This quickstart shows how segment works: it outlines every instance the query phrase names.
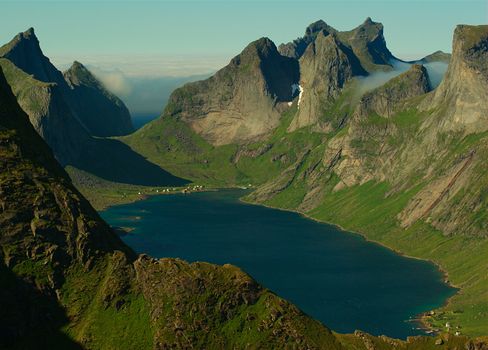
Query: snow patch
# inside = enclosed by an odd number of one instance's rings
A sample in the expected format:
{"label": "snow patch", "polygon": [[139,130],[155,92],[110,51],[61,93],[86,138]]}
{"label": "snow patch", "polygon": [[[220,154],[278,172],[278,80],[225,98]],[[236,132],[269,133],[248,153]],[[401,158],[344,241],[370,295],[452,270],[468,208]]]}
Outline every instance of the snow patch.
{"label": "snow patch", "polygon": [[291,87],[292,91],[292,95],[293,97],[298,90],[298,107],[300,104],[303,92],[303,88],[298,84],[294,84]]}

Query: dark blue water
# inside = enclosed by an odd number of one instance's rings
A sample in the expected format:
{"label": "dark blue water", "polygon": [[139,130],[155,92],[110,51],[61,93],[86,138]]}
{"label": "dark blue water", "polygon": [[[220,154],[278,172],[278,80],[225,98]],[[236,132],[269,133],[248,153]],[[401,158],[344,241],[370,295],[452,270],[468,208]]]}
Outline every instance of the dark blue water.
{"label": "dark blue water", "polygon": [[296,214],[242,203],[237,200],[244,192],[235,190],[179,195],[156,196],[135,203],[113,207],[101,213],[104,219],[113,226],[130,227],[135,230],[123,237],[124,241],[139,253],[146,253],[154,257],[178,257],[191,261],[206,261],[219,264],[230,263],[240,267],[265,286],[294,303],[307,313],[338,332],[350,332],[360,329],[376,335],[382,334],[400,338],[423,333],[414,322],[405,322],[419,313],[441,305],[455,291],[442,282],[442,275],[433,264],[400,256],[385,248],[366,241],[358,235],[344,232],[332,226],[311,221]]}
{"label": "dark blue water", "polygon": [[133,125],[136,130],[139,129],[146,124],[155,119],[159,117],[159,113],[154,113],[152,114],[138,114],[132,115],[132,121]]}

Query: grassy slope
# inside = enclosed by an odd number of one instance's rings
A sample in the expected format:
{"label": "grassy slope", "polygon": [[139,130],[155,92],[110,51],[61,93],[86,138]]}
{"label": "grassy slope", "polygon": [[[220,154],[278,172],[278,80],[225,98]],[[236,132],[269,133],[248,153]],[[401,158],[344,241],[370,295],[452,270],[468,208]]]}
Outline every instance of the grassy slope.
{"label": "grassy slope", "polygon": [[[411,185],[407,190],[390,195],[391,185],[386,182],[371,182],[333,192],[332,189],[339,179],[333,176],[324,186],[326,193],[320,205],[304,214],[314,219],[337,224],[345,229],[363,233],[368,239],[378,242],[407,255],[434,261],[449,275],[450,283],[462,289],[435,315],[426,320],[435,327],[442,328],[447,321],[454,325],[460,325],[464,334],[479,335],[488,334],[488,276],[486,272],[488,264],[488,239],[460,235],[446,236],[425,222],[420,221],[407,229],[401,228],[396,218],[398,213],[405,207],[408,202],[426,183],[415,177],[410,177]],[[289,187],[263,204],[293,210],[301,203],[308,189],[305,181],[294,181]],[[410,132],[414,132],[423,117],[413,111],[399,113],[395,121],[396,125],[406,132],[391,138],[388,142],[394,145],[401,145]],[[481,143],[488,136],[484,133],[465,137],[459,142],[452,143],[446,160],[455,158]],[[479,211],[469,220],[482,226],[486,221],[486,209]],[[473,186],[482,188],[487,185],[486,176],[482,176]],[[385,123],[385,119],[374,115],[367,123]],[[377,147],[364,142],[360,146],[364,151],[373,150]],[[482,174],[483,169],[475,169]],[[487,202],[481,202],[484,207]]]}

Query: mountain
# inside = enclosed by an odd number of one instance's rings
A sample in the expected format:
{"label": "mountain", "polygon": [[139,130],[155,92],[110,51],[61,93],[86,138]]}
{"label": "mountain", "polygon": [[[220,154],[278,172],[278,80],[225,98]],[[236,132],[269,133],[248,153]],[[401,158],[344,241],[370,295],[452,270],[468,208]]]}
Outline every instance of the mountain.
{"label": "mountain", "polygon": [[371,91],[364,94],[361,99],[357,108],[356,113],[361,116],[366,117],[371,114],[376,114],[385,117],[389,117],[395,114],[398,109],[398,105],[408,99],[425,94],[432,90],[426,68],[423,65],[413,64],[409,70],[392,79],[385,84]]}
{"label": "mountain", "polygon": [[129,134],[134,131],[129,111],[121,100],[106,89],[96,78],[93,74],[80,63],[75,61],[69,69],[63,74],[65,79],[72,90],[76,101],[80,104],[77,108],[77,112],[80,118],[89,131],[94,136],[117,136]]}
{"label": "mountain", "polygon": [[435,52],[424,57],[420,60],[417,62],[423,64],[434,62],[438,62],[449,63],[449,62],[451,58],[451,54],[443,52],[444,51],[435,51]]}
{"label": "mountain", "polygon": [[383,33],[383,25],[373,21],[368,17],[362,24],[350,31],[338,31],[331,27],[321,20],[313,23],[307,28],[304,36],[289,43],[279,45],[281,54],[298,59],[303,55],[308,45],[316,40],[319,33],[323,33],[326,37],[329,34],[335,34],[342,44],[349,47],[360,60],[364,68],[370,73],[376,70],[387,70],[391,69],[391,65],[390,61],[394,58],[390,51],[387,48]]}
{"label": "mountain", "polygon": [[72,115],[91,136],[113,136],[130,133],[133,129],[128,111],[123,102],[107,91],[99,81],[85,68],[80,64],[74,64],[64,77],[42,52],[39,41],[35,34],[34,29],[31,28],[25,32],[17,34],[9,43],[0,48],[0,57],[7,59],[24,72],[32,76],[35,80],[47,83],[53,83],[57,85],[58,91],[69,108]]}
{"label": "mountain", "polygon": [[71,166],[110,181],[153,186],[172,186],[184,184],[188,181],[173,176],[156,165],[149,162],[120,141],[110,138],[100,138],[93,135],[117,135],[132,130],[130,116],[121,101],[106,90],[82,64],[74,64],[66,74],[69,85],[62,73],[56,69],[42,51],[32,28],[27,31],[19,34],[10,42],[0,48],[0,64],[19,104],[29,116],[31,123],[51,148],[57,160],[64,166]]}
{"label": "mountain", "polygon": [[292,86],[298,82],[298,63],[294,60],[280,55],[272,41],[266,38],[262,38],[250,44],[226,66],[209,79],[187,84],[173,92],[164,113],[167,118],[175,118],[183,121],[206,140],[214,145],[222,145],[232,143],[240,143],[261,138],[265,136],[278,125],[282,111],[293,97],[293,91]]}
{"label": "mountain", "polygon": [[0,277],[2,284],[0,294],[0,345],[4,348],[105,349],[275,348],[358,350],[381,349],[416,349],[435,348],[439,342],[446,348],[485,349],[486,343],[481,339],[469,339],[463,336],[413,337],[405,341],[373,336],[358,331],[350,335],[336,334],[304,314],[294,306],[261,286],[238,268],[230,265],[219,266],[200,262],[188,263],[178,259],[153,259],[144,255],[137,255],[125,245],[74,187],[68,176],[55,159],[51,151],[29,122],[29,118],[20,107],[0,69],[0,164],[5,171],[0,172]]}

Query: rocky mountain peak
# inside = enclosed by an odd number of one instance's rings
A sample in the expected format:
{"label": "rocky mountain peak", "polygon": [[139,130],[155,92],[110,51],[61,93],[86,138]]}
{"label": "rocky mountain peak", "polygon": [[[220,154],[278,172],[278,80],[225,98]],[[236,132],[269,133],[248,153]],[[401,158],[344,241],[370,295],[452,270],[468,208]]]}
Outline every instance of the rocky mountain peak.
{"label": "rocky mountain peak", "polygon": [[71,89],[72,93],[75,97],[74,101],[86,101],[90,103],[78,103],[76,109],[79,117],[85,126],[93,136],[115,136],[126,135],[133,131],[133,127],[130,114],[123,101],[106,89],[102,83],[80,62],[74,61],[71,67],[63,73],[64,78]]}
{"label": "rocky mountain peak", "polygon": [[473,26],[467,25],[459,25],[455,30],[453,40],[453,53],[444,79],[436,90],[432,99],[425,102],[422,107],[426,109],[431,109],[433,105],[446,110],[442,123],[442,129],[446,130],[463,131],[467,133],[482,132],[488,130],[488,103],[486,99],[486,91],[488,91],[488,25]]}
{"label": "rocky mountain peak", "polygon": [[43,53],[38,39],[34,32],[34,28],[30,28],[24,32],[18,34],[8,43],[0,48],[0,56],[9,60],[22,70],[29,74],[33,75],[35,79],[45,82],[54,82],[59,83],[63,81],[62,76]]}
{"label": "rocky mountain peak", "polygon": [[266,37],[264,37],[252,42],[237,56],[232,60],[235,61],[247,60],[252,61],[258,59],[262,60],[273,56],[278,56],[279,54],[275,45],[273,41]]}
{"label": "rocky mountain peak", "polygon": [[343,32],[342,39],[350,44],[356,54],[361,60],[361,61],[366,63],[368,70],[375,70],[375,65],[390,66],[390,60],[394,57],[388,49],[386,43],[383,33],[383,26],[381,23],[373,21],[368,17],[361,25],[349,32]]}
{"label": "rocky mountain peak", "polygon": [[301,57],[310,43],[313,42],[319,33],[324,33],[325,35],[338,32],[333,27],[329,26],[326,22],[322,20],[315,21],[317,22],[312,23],[306,28],[304,36],[293,41],[285,44],[281,44],[278,49],[281,54],[285,56],[295,58],[297,59]]}
{"label": "rocky mountain peak", "polygon": [[336,30],[330,26],[324,21],[322,20],[318,20],[307,27],[305,32],[305,36],[313,36],[318,34],[319,33],[324,31],[328,33],[335,32]]}
{"label": "rocky mountain peak", "polygon": [[[293,120],[289,127],[289,132],[294,130],[317,123],[319,119],[324,118],[325,109],[333,99],[337,98],[347,82],[355,75],[364,75],[366,74],[359,61],[350,48],[340,41],[337,33],[333,33],[329,34],[324,31],[320,31],[314,41],[310,43],[300,59],[300,92],[298,106],[298,114]],[[326,120],[325,122],[327,130],[330,126],[330,122]]]}
{"label": "rocky mountain peak", "polygon": [[99,81],[95,78],[91,72],[81,63],[77,61],[74,61],[69,69],[63,73],[65,79],[70,86],[83,84],[87,85],[99,87],[100,85]]}

